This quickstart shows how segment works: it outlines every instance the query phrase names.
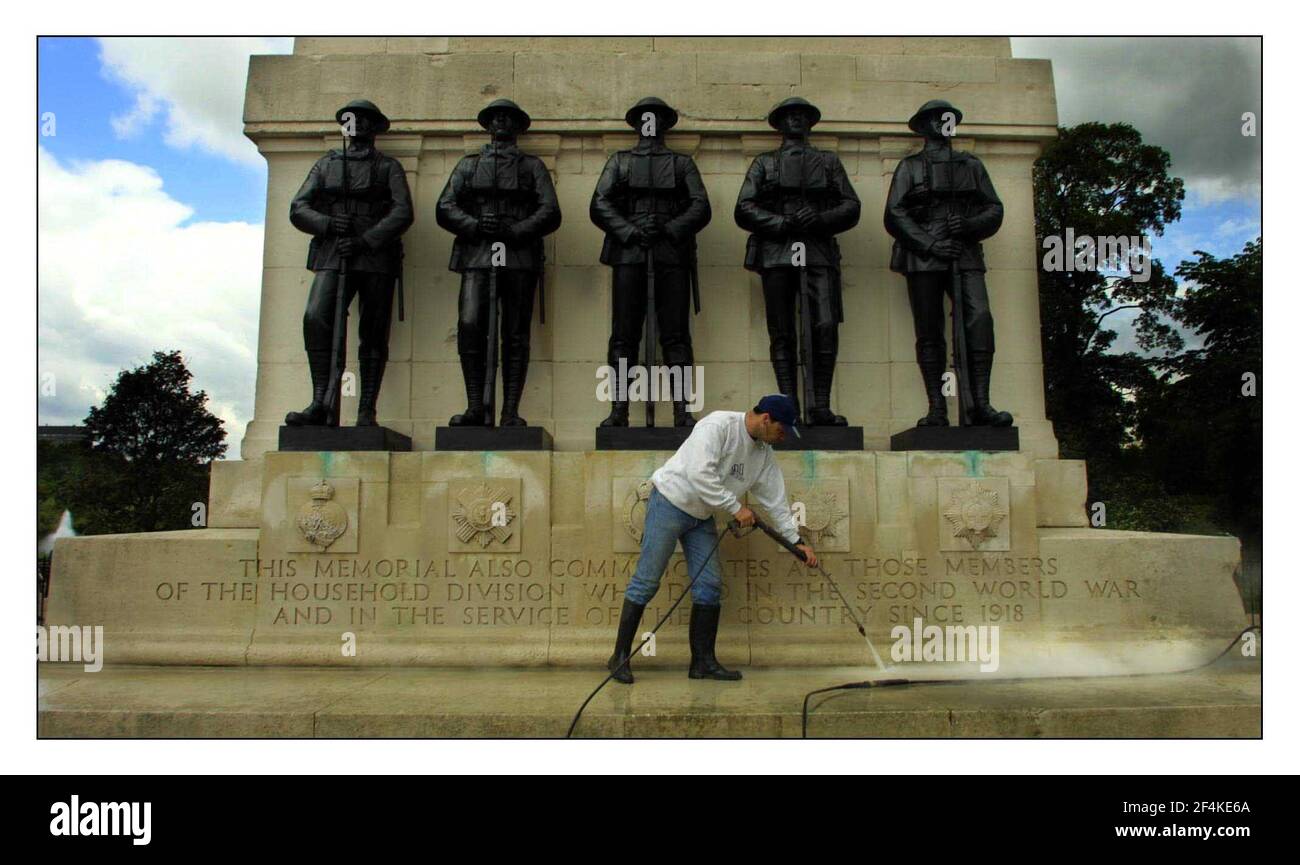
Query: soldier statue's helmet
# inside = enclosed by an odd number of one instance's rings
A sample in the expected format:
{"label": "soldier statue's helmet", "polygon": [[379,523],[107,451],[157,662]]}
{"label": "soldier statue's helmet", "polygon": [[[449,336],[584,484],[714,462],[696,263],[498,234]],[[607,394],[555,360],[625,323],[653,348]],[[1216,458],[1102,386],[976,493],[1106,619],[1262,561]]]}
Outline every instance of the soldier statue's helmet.
{"label": "soldier statue's helmet", "polygon": [[963,116],[962,112],[946,100],[936,99],[925,102],[908,121],[908,127],[914,132],[922,134],[921,124],[928,115],[935,113],[950,112],[954,115],[956,124],[961,124]]}
{"label": "soldier statue's helmet", "polygon": [[375,134],[382,134],[390,128],[389,118],[371,101],[364,99],[358,99],[350,102],[338,110],[335,115],[336,121],[340,124],[344,124],[344,115],[348,113],[357,114],[365,113],[371,116],[376,125]]}
{"label": "soldier statue's helmet", "polygon": [[528,129],[531,123],[531,117],[512,100],[502,98],[493,101],[483,108],[477,115],[477,121],[484,129],[488,129],[491,115],[499,110],[506,110],[514,115],[518,126],[518,132],[522,133]]}
{"label": "soldier statue's helmet", "polygon": [[781,117],[787,112],[796,108],[802,108],[808,113],[810,128],[818,123],[821,118],[821,112],[817,107],[807,100],[801,97],[794,96],[786,99],[776,105],[768,114],[767,121],[774,129],[780,130]]}
{"label": "soldier statue's helmet", "polygon": [[635,129],[640,129],[643,114],[650,111],[663,118],[663,130],[672,129],[677,124],[679,117],[678,112],[658,97],[650,96],[641,99],[630,108],[625,115],[625,121]]}

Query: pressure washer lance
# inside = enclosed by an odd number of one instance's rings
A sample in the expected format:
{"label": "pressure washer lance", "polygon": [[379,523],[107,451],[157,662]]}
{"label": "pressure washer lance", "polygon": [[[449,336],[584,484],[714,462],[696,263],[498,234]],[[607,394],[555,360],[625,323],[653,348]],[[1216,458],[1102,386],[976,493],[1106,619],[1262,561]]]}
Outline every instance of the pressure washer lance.
{"label": "pressure washer lance", "polygon": [[[864,639],[876,666],[884,671],[888,669],[871,641],[863,624],[855,611],[844,596],[833,578],[819,562],[816,569],[821,576],[829,582],[843,606],[855,624],[859,633]],[[805,554],[796,546],[761,520],[755,517],[754,527],[764,532],[798,559],[806,564]]]}
{"label": "pressure washer lance", "polygon": [[[651,630],[649,635],[629,653],[628,658],[606,676],[581,705],[574,717],[566,733],[565,738],[570,738],[585,708],[602,688],[613,678],[615,674],[630,662],[631,658],[639,654],[641,650],[667,621],[680,603],[690,592],[698,576],[698,571],[690,580],[678,599],[672,603],[667,612]],[[728,529],[737,537],[744,537],[754,529],[743,532],[737,521],[733,520],[728,525]],[[705,559],[706,563],[714,556],[726,532],[719,534],[710,552]]]}

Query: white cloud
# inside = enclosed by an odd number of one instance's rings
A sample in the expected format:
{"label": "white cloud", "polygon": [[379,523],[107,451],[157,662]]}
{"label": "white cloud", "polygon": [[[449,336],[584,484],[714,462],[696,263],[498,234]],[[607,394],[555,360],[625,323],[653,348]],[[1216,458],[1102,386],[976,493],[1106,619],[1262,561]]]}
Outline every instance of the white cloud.
{"label": "white cloud", "polygon": [[154,350],[180,349],[195,379],[191,386],[208,391],[209,410],[224,420],[233,457],[252,412],[263,235],[263,226],[240,222],[189,222],[193,209],[169,197],[158,174],[146,166],[118,160],[62,163],[42,148],[39,152],[38,240],[40,261],[38,279],[38,363],[41,376],[52,375],[57,393],[39,399],[40,420],[44,423],[78,423],[102,397],[120,369],[149,361]]}
{"label": "white cloud", "polygon": [[293,38],[222,38],[208,37],[174,38],[101,38],[101,63],[106,74],[132,91],[137,101],[130,112],[110,119],[116,133],[123,137],[137,133],[160,113],[165,113],[165,143],[180,149],[195,147],[242,163],[260,164],[255,146],[242,135],[242,111],[249,55],[291,53]]}

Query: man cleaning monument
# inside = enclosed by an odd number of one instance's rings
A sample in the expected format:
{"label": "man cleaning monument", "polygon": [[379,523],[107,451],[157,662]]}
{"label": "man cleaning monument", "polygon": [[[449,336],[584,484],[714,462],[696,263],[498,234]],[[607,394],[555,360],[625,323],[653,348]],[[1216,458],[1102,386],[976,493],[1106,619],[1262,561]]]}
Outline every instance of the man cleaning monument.
{"label": "man cleaning monument", "polygon": [[754,525],[755,515],[738,497],[752,491],[759,507],[769,515],[777,531],[800,549],[809,568],[818,564],[812,547],[801,542],[786,497],[784,481],[771,446],[784,440],[788,430],[798,437],[796,406],[790,397],[778,394],[763,397],[753,409],[744,412],[716,410],[697,423],[684,444],[651,478],[653,489],[648,500],[639,561],[625,592],[614,652],[608,663],[614,679],[627,685],[633,682],[628,659],[644,609],[657,592],[663,572],[679,540],[682,544],[689,573],[693,576],[689,639],[691,651],[690,679],[740,680],[741,673],[723,668],[714,654],[721,609],[721,570],[716,553],[720,541],[713,519],[714,511],[725,510],[741,528]]}

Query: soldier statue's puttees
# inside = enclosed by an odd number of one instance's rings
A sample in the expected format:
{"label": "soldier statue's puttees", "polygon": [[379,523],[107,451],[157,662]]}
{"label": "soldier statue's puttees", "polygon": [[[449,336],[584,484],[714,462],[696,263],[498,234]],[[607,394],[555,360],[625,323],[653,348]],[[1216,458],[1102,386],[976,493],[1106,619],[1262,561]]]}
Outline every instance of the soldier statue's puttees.
{"label": "soldier statue's puttees", "polygon": [[916,336],[916,354],[929,404],[928,414],[918,421],[918,426],[947,426],[950,422],[942,383],[947,361],[944,333],[944,293],[961,296],[955,319],[963,322],[965,352],[956,352],[958,378],[968,377],[970,407],[966,419],[968,424],[1007,427],[1014,422],[1010,414],[990,406],[989,397],[994,348],[994,326],[990,309],[981,241],[995,234],[1002,224],[1003,208],[983,163],[972,154],[953,150],[950,139],[963,114],[944,99],[928,101],[908,121],[908,126],[926,140],[920,152],[900,160],[893,177],[884,214],[885,229],[895,238],[890,268],[906,277]]}
{"label": "soldier statue's puttees", "polygon": [[[674,426],[694,425],[686,405],[693,382],[694,360],[690,329],[692,295],[698,312],[699,292],[695,236],[712,218],[707,193],[693,158],[670,150],[664,144],[664,134],[678,122],[678,113],[661,99],[647,96],[628,109],[624,119],[641,134],[633,149],[616,152],[608,159],[589,204],[591,220],[606,233],[600,261],[613,269],[612,326],[607,359],[611,369],[629,368],[636,364],[647,314],[656,325],[664,363],[676,390],[673,394]],[[617,390],[611,412],[601,425],[608,427],[628,426],[628,403],[625,391]],[[652,357],[656,346],[646,345],[647,357]],[[654,310],[646,310],[652,294]],[[652,326],[647,331],[652,339],[656,328]]]}
{"label": "soldier statue's puttees", "polygon": [[[861,204],[837,155],[809,145],[809,130],[820,120],[820,110],[806,100],[793,96],[778,104],[768,115],[768,123],[783,135],[780,149],[760,154],[752,163],[743,182],[735,210],[735,221],[750,233],[744,267],[761,273],[772,362],[778,390],[798,401],[798,365],[803,358],[806,421],[809,425],[844,426],[847,419],[831,411],[830,398],[838,348],[838,325],[843,319],[840,274],[840,252],[835,236],[857,225]],[[796,325],[796,304],[802,311],[802,335]]]}
{"label": "soldier statue's puttees", "polygon": [[389,130],[389,119],[369,100],[355,100],[340,108],[335,117],[345,129],[345,149],[332,150],[316,162],[290,205],[290,221],[300,230],[312,235],[306,266],[314,272],[303,321],[303,334],[312,384],[312,401],[304,410],[289,412],[284,421],[289,426],[320,425],[337,426],[345,343],[346,310],[355,295],[360,303],[359,343],[360,391],[357,426],[375,426],[377,400],[387,360],[395,281],[401,280],[402,256],[401,234],[413,223],[413,209],[405,173],[400,163],[375,148],[375,136]]}
{"label": "soldier statue's puttees", "polygon": [[[479,153],[463,157],[451,173],[436,208],[437,224],[456,235],[448,268],[461,274],[457,343],[467,396],[467,410],[451,418],[450,426],[494,426],[494,393],[487,392],[489,380],[495,382],[496,333],[499,329],[503,400],[500,415],[500,426],[527,426],[518,411],[527,374],[534,298],[544,271],[543,238],[560,227],[561,215],[553,183],[542,160],[519,150],[516,139],[531,123],[529,115],[509,99],[497,99],[478,114],[478,121],[492,137]],[[494,287],[499,308],[493,310],[491,302]]]}

